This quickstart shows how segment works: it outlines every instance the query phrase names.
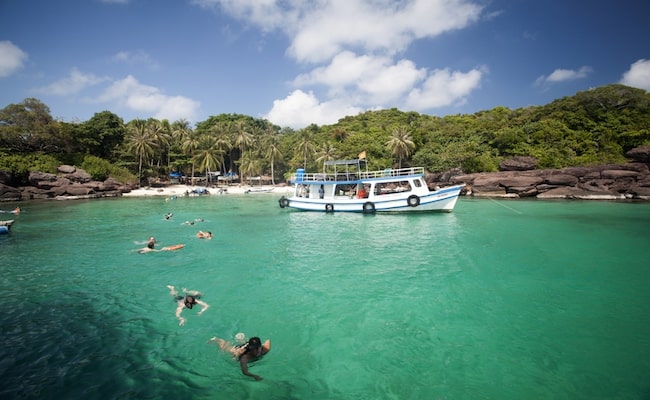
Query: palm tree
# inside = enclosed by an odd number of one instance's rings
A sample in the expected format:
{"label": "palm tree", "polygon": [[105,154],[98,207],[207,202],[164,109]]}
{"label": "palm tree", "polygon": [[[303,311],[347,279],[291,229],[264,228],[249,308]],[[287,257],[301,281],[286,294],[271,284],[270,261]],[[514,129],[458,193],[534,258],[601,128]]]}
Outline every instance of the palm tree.
{"label": "palm tree", "polygon": [[337,158],[337,149],[329,142],[325,142],[320,149],[318,153],[319,157],[315,160],[319,163],[322,163],[324,168],[324,162],[327,161],[333,160]]}
{"label": "palm tree", "polygon": [[235,128],[235,134],[234,145],[240,149],[240,157],[243,157],[244,151],[254,143],[254,137],[247,129],[243,121],[238,121]]}
{"label": "palm tree", "polygon": [[404,127],[393,130],[391,137],[386,143],[390,150],[392,154],[398,156],[399,160],[399,167],[401,170],[402,160],[403,158],[407,158],[411,155],[411,151],[415,149],[415,143],[412,141],[410,133]]}
{"label": "palm tree", "polygon": [[191,159],[192,165],[191,179],[194,180],[195,163],[194,158],[194,153],[199,146],[200,140],[200,136],[197,132],[193,131],[186,136],[184,140],[181,144],[181,148],[184,153]]}
{"label": "palm tree", "polygon": [[303,158],[303,168],[306,168],[307,158],[308,154],[312,153],[314,147],[313,136],[312,132],[306,129],[302,129],[300,133],[298,147],[298,151],[302,152]]}
{"label": "palm tree", "polygon": [[210,172],[217,171],[221,166],[221,160],[223,156],[222,151],[216,147],[216,140],[213,136],[207,135],[203,135],[200,139],[194,155],[192,159],[200,171],[206,171],[206,179],[209,183],[209,176]]}
{"label": "palm tree", "polygon": [[247,176],[251,177],[255,175],[259,175],[261,170],[260,161],[251,151],[246,151],[238,161],[239,165],[239,170],[241,175],[239,181],[243,183],[244,178],[242,177]]}
{"label": "palm tree", "polygon": [[279,136],[270,124],[265,131],[263,138],[264,146],[265,146],[264,153],[265,158],[270,162],[271,171],[271,175],[272,185],[275,185],[274,174],[274,168],[275,162],[282,159],[283,155],[279,148]]}
{"label": "palm tree", "polygon": [[147,122],[146,127],[149,131],[151,136],[155,141],[157,145],[156,148],[158,152],[157,166],[160,167],[165,151],[169,151],[170,140],[171,136],[169,132],[170,132],[170,127],[168,121],[161,121],[151,118]]}
{"label": "palm tree", "polygon": [[[229,128],[226,124],[222,123],[216,123],[209,132],[214,135],[215,139],[215,144],[217,148],[222,151],[221,158],[222,172],[225,172],[225,162],[223,156],[229,152],[232,148],[232,141],[231,136],[229,133]],[[232,156],[231,161],[232,163]]]}
{"label": "palm tree", "polygon": [[144,161],[155,153],[157,143],[151,132],[147,127],[147,121],[136,119],[127,124],[127,130],[126,147],[127,151],[135,155],[139,158],[139,167],[138,172],[139,180],[139,184],[141,184],[142,176],[142,166]]}

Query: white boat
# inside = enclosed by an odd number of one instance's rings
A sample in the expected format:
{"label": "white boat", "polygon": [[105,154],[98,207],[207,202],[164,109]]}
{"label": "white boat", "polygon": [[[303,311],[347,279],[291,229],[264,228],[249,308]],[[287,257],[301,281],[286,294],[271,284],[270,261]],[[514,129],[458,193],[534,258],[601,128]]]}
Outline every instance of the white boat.
{"label": "white boat", "polygon": [[5,234],[9,233],[10,229],[14,222],[14,220],[2,220],[4,221],[0,221],[0,234]]}
{"label": "white boat", "polygon": [[274,188],[272,187],[268,188],[262,187],[252,187],[248,189],[243,193],[269,193],[274,191]]}
{"label": "white boat", "polygon": [[298,169],[291,179],[294,186],[293,194],[279,199],[279,207],[309,211],[336,212],[360,212],[369,214],[377,212],[418,212],[425,211],[452,212],[464,184],[457,185],[430,190],[424,178],[424,168],[420,167],[368,171],[366,160],[361,159],[325,161],[323,173],[305,173],[305,169]]}

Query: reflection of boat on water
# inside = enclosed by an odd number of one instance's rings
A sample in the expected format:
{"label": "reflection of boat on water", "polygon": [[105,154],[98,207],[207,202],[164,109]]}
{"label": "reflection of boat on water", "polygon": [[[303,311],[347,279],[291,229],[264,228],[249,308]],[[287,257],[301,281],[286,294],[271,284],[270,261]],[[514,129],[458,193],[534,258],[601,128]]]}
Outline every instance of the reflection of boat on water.
{"label": "reflection of boat on water", "polygon": [[9,233],[10,229],[13,224],[15,220],[3,220],[5,221],[0,221],[0,234],[5,234]]}
{"label": "reflection of boat on water", "polygon": [[280,207],[311,211],[338,212],[360,212],[364,213],[387,212],[412,212],[427,211],[450,212],[454,209],[463,184],[430,190],[424,178],[424,169],[420,167],[368,171],[366,161],[362,159],[325,161],[323,173],[305,173],[305,169],[299,169],[291,179],[294,185],[294,193],[288,198],[283,196],[279,201]]}
{"label": "reflection of boat on water", "polygon": [[253,187],[246,190],[245,193],[269,193],[274,191],[274,189],[273,187],[269,188],[257,187]]}

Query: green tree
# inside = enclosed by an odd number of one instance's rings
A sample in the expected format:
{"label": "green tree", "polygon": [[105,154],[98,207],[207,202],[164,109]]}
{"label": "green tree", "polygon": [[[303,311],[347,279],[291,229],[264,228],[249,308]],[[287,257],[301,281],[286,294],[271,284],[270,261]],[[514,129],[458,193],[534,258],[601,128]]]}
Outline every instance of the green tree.
{"label": "green tree", "polygon": [[93,155],[109,160],[113,159],[118,146],[123,143],[126,133],[126,128],[122,119],[115,114],[108,111],[102,111],[93,115],[89,120],[81,124],[80,138],[79,139],[82,145],[82,152]]}
{"label": "green tree", "polygon": [[151,131],[147,126],[147,121],[138,119],[135,119],[128,124],[127,128],[126,147],[128,152],[138,157],[138,175],[139,185],[142,181],[142,169],[143,163],[147,161],[154,153],[156,149],[157,142]]}
{"label": "green tree", "polygon": [[324,167],[325,161],[329,161],[334,160],[338,158],[338,152],[336,147],[328,142],[324,142],[321,147],[317,154],[317,158],[316,161]]}
{"label": "green tree", "polygon": [[[243,156],[245,150],[249,147],[254,143],[254,139],[253,135],[249,132],[247,127],[243,121],[238,121],[235,126],[235,134],[234,145],[238,147],[240,151],[240,157]],[[239,179],[243,179],[242,175]],[[243,173],[240,170],[240,175]]]}
{"label": "green tree", "polygon": [[415,149],[415,144],[411,138],[411,134],[403,127],[393,130],[391,137],[386,143],[386,145],[390,150],[392,154],[398,157],[399,161],[399,167],[401,170],[402,163],[402,159],[410,157],[411,151]]}
{"label": "green tree", "polygon": [[210,173],[218,170],[221,167],[222,151],[216,147],[216,140],[213,136],[203,135],[199,140],[197,148],[194,153],[193,160],[196,164],[199,170],[205,172],[207,181],[209,182]]}
{"label": "green tree", "polygon": [[274,167],[277,162],[282,159],[282,153],[280,149],[280,143],[279,138],[275,131],[271,126],[265,132],[265,136],[263,137],[264,147],[265,147],[264,152],[266,158],[270,163],[272,184],[275,185],[275,172]]}

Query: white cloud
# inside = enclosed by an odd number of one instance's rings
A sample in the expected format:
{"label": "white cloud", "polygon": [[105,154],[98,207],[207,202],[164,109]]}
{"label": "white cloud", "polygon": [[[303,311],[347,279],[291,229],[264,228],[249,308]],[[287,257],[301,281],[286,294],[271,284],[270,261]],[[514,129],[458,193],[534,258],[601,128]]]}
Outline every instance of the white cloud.
{"label": "white cloud", "polygon": [[650,91],[650,60],[640,59],[631,65],[630,69],[626,72],[624,74],[620,82],[621,84],[647,90],[645,91]]}
{"label": "white cloud", "polygon": [[8,77],[21,68],[28,57],[28,55],[10,41],[0,41],[0,78]]}
{"label": "white cloud", "polygon": [[346,49],[361,49],[365,51],[392,54],[402,51],[414,40],[429,37],[434,37],[445,32],[463,28],[479,20],[483,8],[471,0],[359,0],[355,1],[339,0],[312,2],[297,0],[194,0],[193,3],[205,7],[219,7],[233,17],[254,25],[265,31],[280,30],[289,36],[292,42],[287,53],[300,62],[318,63],[326,61],[335,55]]}
{"label": "white cloud", "polygon": [[[398,58],[415,40],[435,37],[447,32],[464,28],[479,21],[484,8],[475,0],[325,0],[307,2],[300,0],[194,0],[193,3],[204,7],[214,7],[231,16],[264,31],[278,30],[286,34],[290,41],[286,54],[303,65],[315,65],[311,71],[298,75],[291,83],[296,90],[283,99],[274,100],[268,119],[280,125],[299,127],[312,123],[321,124],[334,123],[343,116],[355,114],[363,110],[391,107],[411,107],[419,111],[465,102],[468,95],[479,86],[486,69],[480,68],[465,72],[437,69],[430,73],[427,68],[419,67],[411,60]],[[319,101],[320,96],[328,97]]]}
{"label": "white cloud", "polygon": [[79,93],[80,92],[87,88],[101,83],[109,79],[105,77],[98,77],[92,74],[84,74],[74,67],[69,76],[44,87],[34,89],[34,92],[46,95],[65,96]]}
{"label": "white cloud", "polygon": [[183,118],[189,120],[195,120],[201,103],[183,96],[170,96],[165,94],[158,88],[141,84],[133,76],[129,75],[124,79],[117,81],[110,85],[96,101],[101,102],[115,102],[124,107],[126,107],[137,113],[143,113],[145,118],[167,119],[173,121]]}
{"label": "white cloud", "polygon": [[424,110],[457,104],[462,104],[466,101],[466,97],[474,90],[480,87],[482,77],[485,72],[485,68],[481,68],[471,70],[465,73],[457,71],[451,71],[448,69],[436,70],[431,73],[424,83],[421,88],[413,89],[409,94],[406,103],[409,108],[416,110]]}
{"label": "white cloud", "polygon": [[121,62],[125,63],[129,65],[135,65],[139,64],[148,66],[150,69],[155,70],[159,69],[159,65],[158,62],[151,58],[149,54],[141,50],[133,52],[125,51],[117,52],[113,57],[113,61]]}
{"label": "white cloud", "polygon": [[323,7],[307,11],[296,27],[288,53],[298,60],[305,62],[323,62],[344,49],[352,48],[372,52],[377,52],[393,55],[406,49],[414,40],[437,36],[445,32],[463,28],[472,23],[478,21],[482,8],[466,0],[414,0],[410,1],[368,0],[355,2],[341,0],[322,3]]}
{"label": "white cloud", "polygon": [[265,117],[272,123],[282,126],[287,126],[296,129],[300,129],[313,123],[319,125],[324,125],[336,123],[341,118],[345,116],[357,114],[363,110],[341,101],[336,101],[320,102],[312,92],[307,93],[300,90],[296,90],[284,99],[273,101],[273,107]]}
{"label": "white cloud", "polygon": [[546,76],[542,76],[537,79],[536,82],[537,85],[541,85],[545,83],[555,83],[575,80],[585,78],[594,70],[588,66],[584,66],[577,70],[561,69],[557,69],[553,71],[550,75]]}
{"label": "white cloud", "polygon": [[335,56],[328,66],[316,68],[309,73],[298,76],[294,81],[294,85],[298,87],[308,85],[324,85],[329,87],[330,95],[345,94],[347,89],[353,88],[369,101],[381,104],[383,102],[395,100],[413,87],[417,81],[422,79],[426,74],[425,69],[417,69],[412,61],[406,60],[401,60],[395,64],[390,57],[376,57],[369,55],[358,56],[351,52],[345,51]]}

